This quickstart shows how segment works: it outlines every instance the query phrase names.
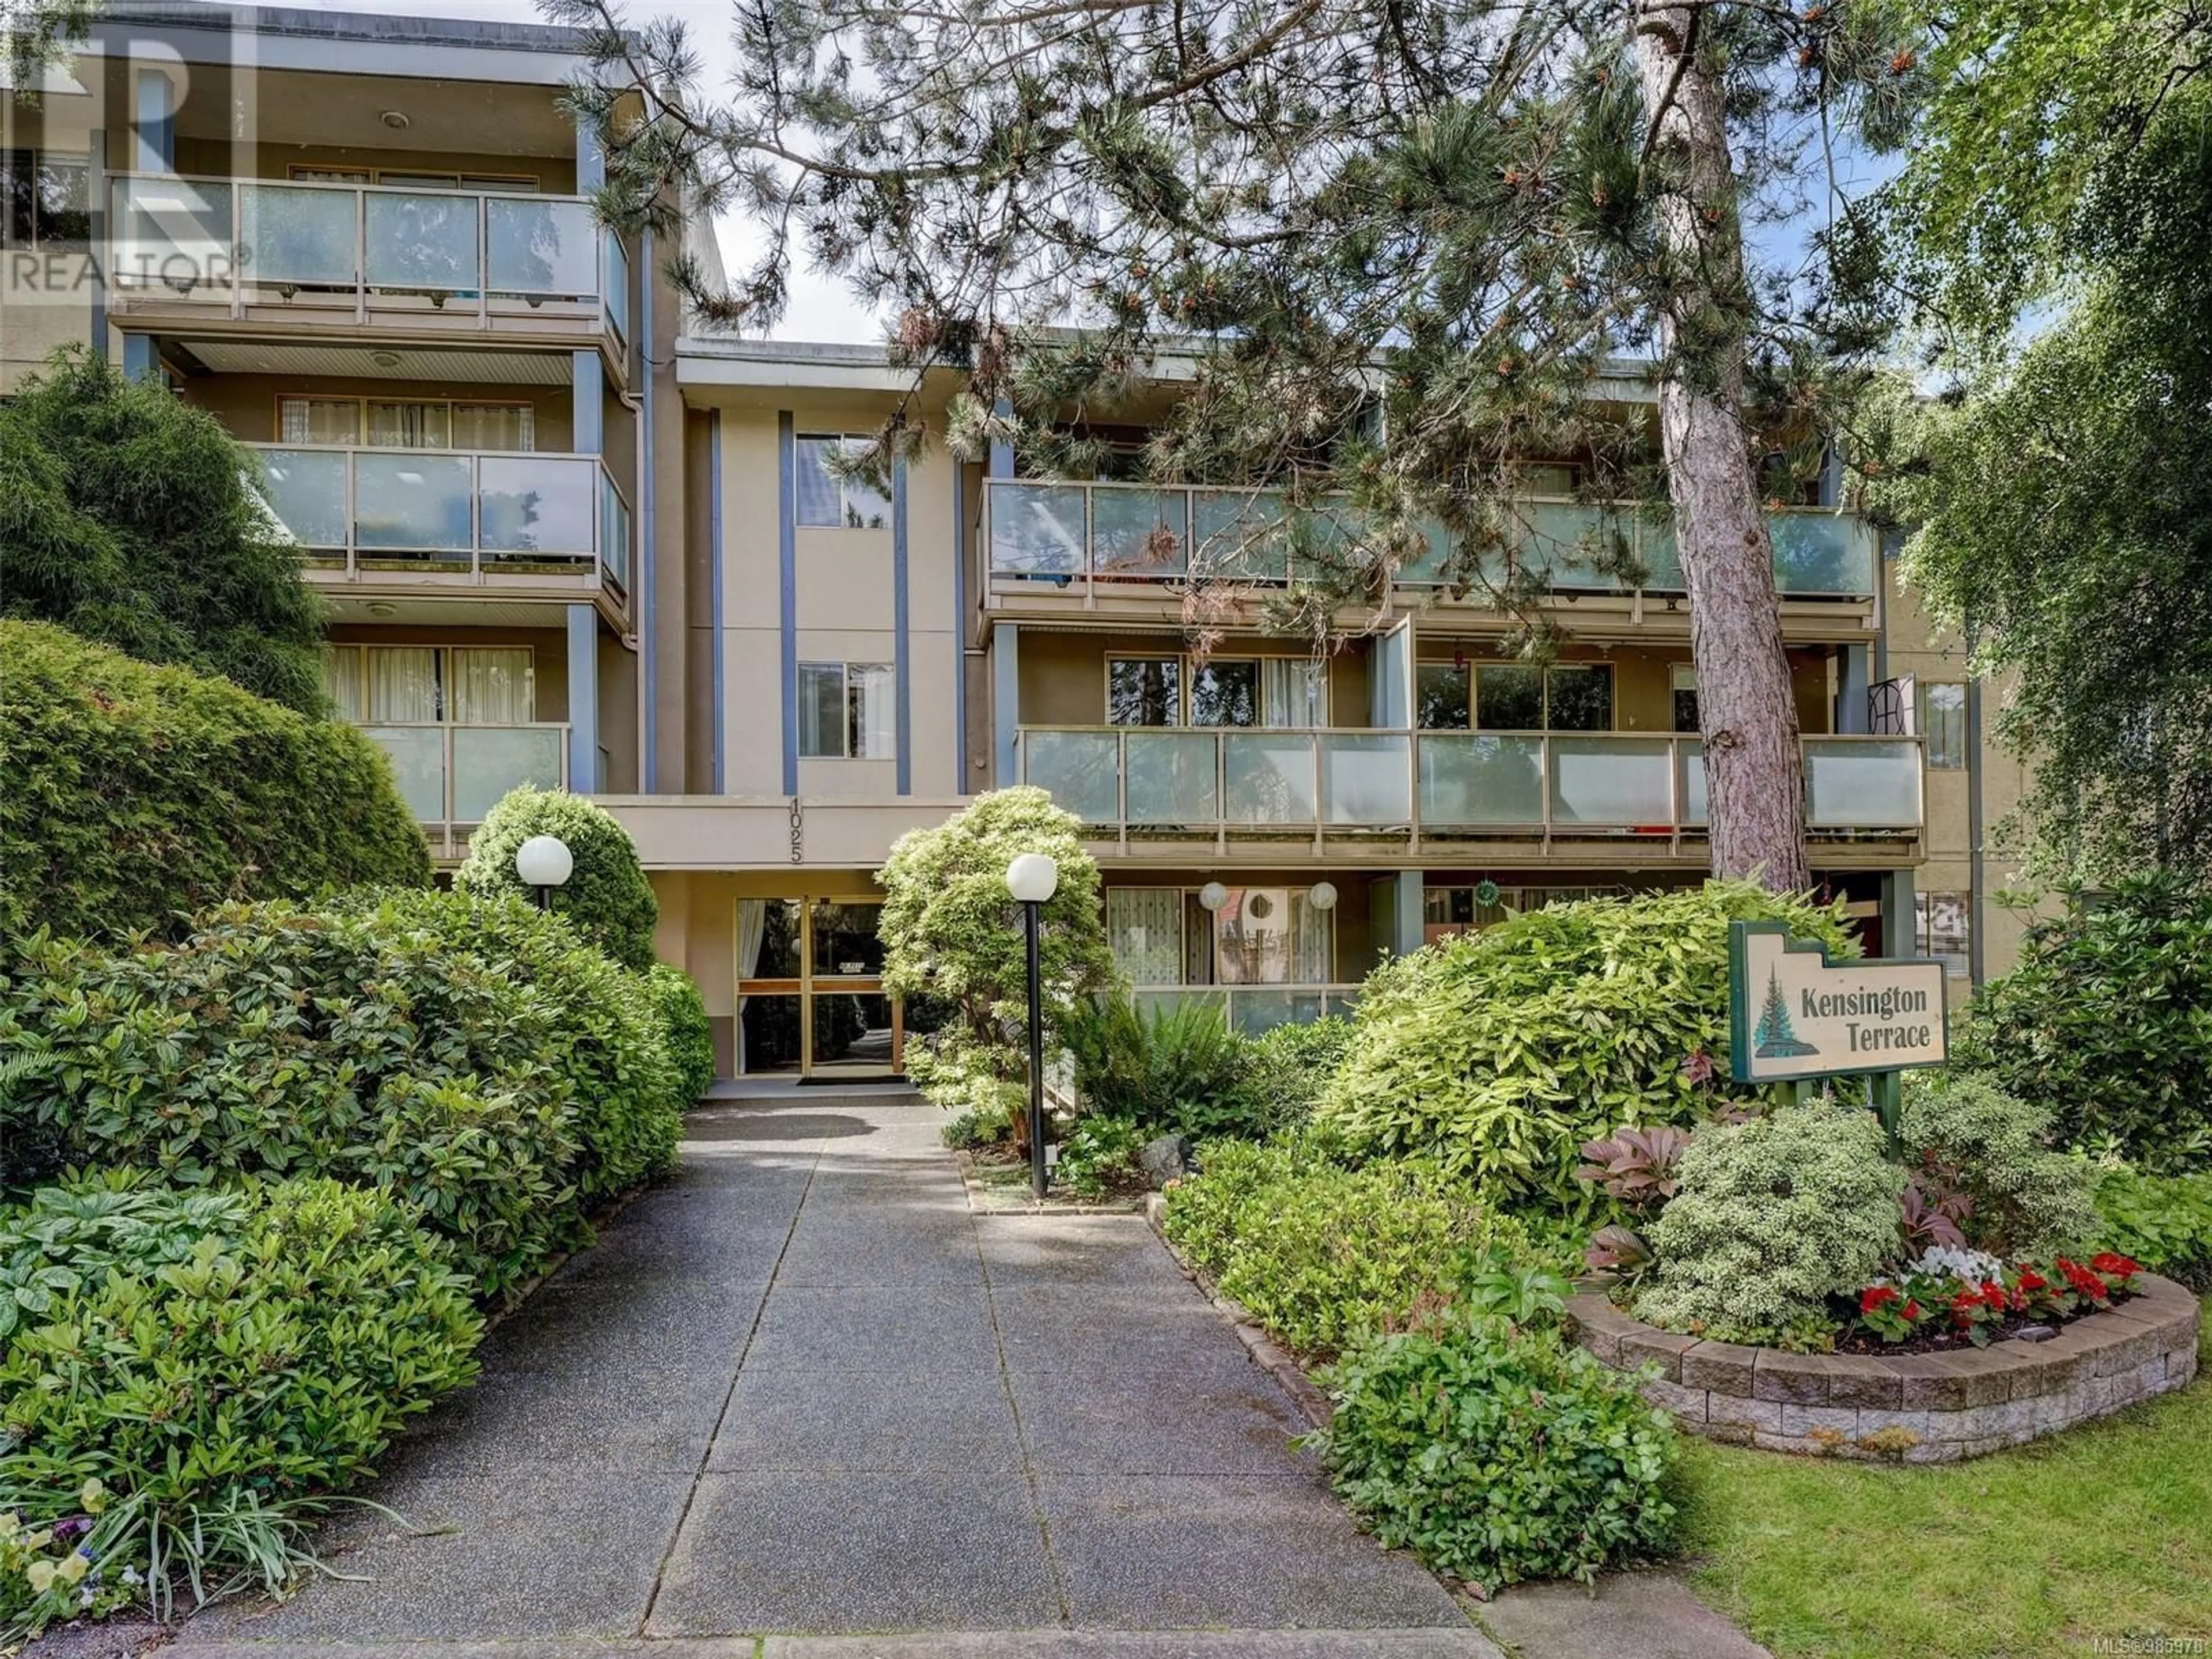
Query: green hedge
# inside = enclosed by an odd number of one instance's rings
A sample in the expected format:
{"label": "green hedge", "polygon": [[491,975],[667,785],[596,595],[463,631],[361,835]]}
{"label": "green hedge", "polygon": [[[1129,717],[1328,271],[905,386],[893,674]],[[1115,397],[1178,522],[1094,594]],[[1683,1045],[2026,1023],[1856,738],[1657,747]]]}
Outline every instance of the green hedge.
{"label": "green hedge", "polygon": [[[224,1191],[182,1190],[121,1171],[37,1191],[25,1205],[0,1208],[0,1506],[34,1529],[86,1518],[101,1575],[94,1595],[114,1592],[125,1565],[145,1576],[155,1550],[173,1569],[188,1564],[221,1583],[238,1571],[289,1571],[311,1501],[360,1479],[408,1419],[475,1377],[483,1323],[445,1246],[382,1194],[319,1178],[238,1182]],[[64,1583],[39,1595],[21,1572],[0,1572],[0,1635],[76,1612],[84,1587]],[[30,1561],[65,1562],[73,1548],[67,1525],[63,1538],[23,1553]]]}
{"label": "green hedge", "polygon": [[622,964],[642,974],[653,965],[658,902],[629,835],[610,814],[583,797],[522,786],[500,799],[471,839],[469,855],[454,876],[456,889],[477,896],[536,898],[514,872],[514,855],[525,842],[538,836],[556,836],[568,846],[574,865],[569,880],[550,894],[550,906]]}
{"label": "green hedge", "polygon": [[305,896],[330,884],[427,884],[430,869],[422,831],[397,791],[386,758],[365,735],[343,724],[313,720],[187,669],[151,666],[47,624],[0,621],[0,936],[45,927],[71,935],[170,927],[179,915],[240,896]]}
{"label": "green hedge", "polygon": [[[36,941],[0,986],[0,1127],[25,1146],[52,1135],[70,1163],[136,1164],[191,1183],[243,1173],[328,1175],[391,1190],[448,1239],[486,1300],[498,1300],[556,1252],[589,1239],[586,1212],[671,1162],[680,1125],[681,1088],[641,981],[580,941],[566,924],[520,902],[420,891],[355,896],[349,909],[317,914],[276,903],[215,910],[183,942],[110,950],[73,941]],[[0,1170],[18,1185],[40,1170]]]}
{"label": "green hedge", "polygon": [[2180,1280],[2202,1292],[2212,1292],[2212,1171],[2168,1176],[2148,1176],[2130,1169],[2104,1171],[2096,1182],[2094,1200],[2099,1220],[2098,1246],[2129,1255],[2153,1271]]}
{"label": "green hedge", "polygon": [[1829,908],[1778,896],[1747,882],[1711,882],[1698,889],[1553,906],[1441,942],[1383,966],[1369,977],[1356,1009],[1350,1047],[1316,1112],[1316,1126],[1360,1156],[1425,1152],[1493,1191],[1572,1213],[1589,1213],[1602,1200],[1573,1177],[1580,1145],[1624,1123],[1694,1124],[1723,1103],[1757,1094],[1727,1077],[1729,925],[1735,920],[1779,920],[1839,954],[1858,954],[1838,905]]}
{"label": "green hedge", "polygon": [[697,985],[686,973],[668,964],[656,963],[646,977],[646,988],[680,1078],[684,1101],[687,1105],[699,1099],[715,1079],[715,1058],[710,1023]]}

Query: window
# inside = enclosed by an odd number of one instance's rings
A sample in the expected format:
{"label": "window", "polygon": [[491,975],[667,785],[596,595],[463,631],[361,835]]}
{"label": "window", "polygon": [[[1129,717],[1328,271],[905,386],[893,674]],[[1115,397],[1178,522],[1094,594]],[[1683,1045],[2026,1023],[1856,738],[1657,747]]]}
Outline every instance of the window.
{"label": "window", "polygon": [[[1109,657],[1107,660],[1107,718],[1109,724],[1130,726],[1180,726],[1304,730],[1327,726],[1330,712],[1328,664],[1313,657],[1186,658],[1177,657]],[[1184,708],[1183,690],[1188,686],[1188,708]]]}
{"label": "window", "polygon": [[278,441],[289,444],[360,444],[386,447],[531,452],[534,449],[534,409],[527,404],[413,399],[371,399],[284,396],[278,398]]}
{"label": "window", "polygon": [[1260,664],[1255,659],[1208,660],[1194,665],[1190,678],[1190,724],[1198,726],[1255,726],[1261,724]]}
{"label": "window", "polygon": [[1214,915],[1219,982],[1232,985],[1329,983],[1332,938],[1331,914],[1314,908],[1306,888],[1231,888],[1225,902]]}
{"label": "window", "polygon": [[836,476],[836,466],[857,459],[875,447],[872,439],[839,434],[800,434],[795,441],[796,524],[802,526],[867,529],[888,529],[890,520],[890,501],[881,492],[860,478]]}
{"label": "window", "polygon": [[799,752],[803,758],[894,759],[896,754],[895,695],[892,667],[883,664],[804,663],[799,665]]}
{"label": "window", "polygon": [[1182,724],[1180,693],[1182,662],[1179,658],[1115,658],[1107,659],[1107,710],[1110,725],[1164,726]]}
{"label": "window", "polygon": [[535,723],[534,653],[530,647],[338,646],[325,648],[323,684],[340,717],[354,723],[374,725],[456,724],[479,726],[525,725]]}
{"label": "window", "polygon": [[1962,769],[1966,764],[1966,686],[1958,683],[1928,683],[1920,686],[1922,702],[1919,724],[1926,741],[1928,765],[1934,769]]}
{"label": "window", "polygon": [[[1519,664],[1483,664],[1469,668],[1455,665],[1425,664],[1416,666],[1416,724],[1423,730],[1538,731],[1604,732],[1613,729],[1613,684],[1611,666],[1605,665],[1559,665],[1547,668]],[[1474,696],[1473,720],[1469,719],[1470,677]]]}
{"label": "window", "polygon": [[1697,675],[1693,665],[1678,663],[1670,666],[1672,696],[1673,730],[1678,733],[1698,733],[1701,729]]}
{"label": "window", "polygon": [[1916,945],[1917,954],[1942,961],[1948,975],[1966,978],[1971,971],[1971,920],[1966,894],[1934,892],[1914,895]]}
{"label": "window", "polygon": [[90,235],[88,157],[31,149],[0,150],[0,203],[4,203],[5,219],[0,234],[7,246],[23,247],[37,245],[88,245]]}

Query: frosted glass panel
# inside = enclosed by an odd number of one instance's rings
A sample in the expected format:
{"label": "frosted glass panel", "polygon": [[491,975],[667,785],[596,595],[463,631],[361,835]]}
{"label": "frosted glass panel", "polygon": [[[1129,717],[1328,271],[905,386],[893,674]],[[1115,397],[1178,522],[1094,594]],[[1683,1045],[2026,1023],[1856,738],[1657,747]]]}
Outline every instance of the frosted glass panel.
{"label": "frosted glass panel", "polygon": [[599,286],[597,230],[586,203],[545,198],[490,197],[484,200],[488,289],[497,293],[574,298],[595,297]]}
{"label": "frosted glass panel", "polygon": [[1830,512],[1774,513],[1767,516],[1773,545],[1777,590],[1785,594],[1870,595],[1873,591],[1874,533],[1856,519]]}
{"label": "frosted glass panel", "polygon": [[1224,736],[1228,821],[1234,823],[1263,824],[1310,824],[1315,822],[1318,787],[1315,740],[1311,735],[1261,736],[1236,733]]}
{"label": "frosted glass panel", "polygon": [[454,816],[457,822],[480,823],[493,805],[510,790],[526,783],[543,789],[558,789],[562,784],[561,750],[563,734],[557,728],[473,728],[463,726],[453,729]]}
{"label": "frosted glass panel", "polygon": [[446,793],[444,730],[369,726],[362,729],[391,758],[401,796],[419,821],[444,822]]}
{"label": "frosted glass panel", "polygon": [[998,484],[989,489],[992,570],[1015,574],[1075,574],[1082,570],[1085,523],[1085,491],[1077,487],[1031,484]]}
{"label": "frosted glass panel", "polygon": [[1627,523],[1581,504],[1522,501],[1514,507],[1521,528],[1521,555],[1524,569],[1547,575],[1554,587],[1604,591],[1615,586],[1613,579],[1592,568],[1593,550],[1608,545],[1608,538],[1628,535]]}
{"label": "frosted glass panel", "polygon": [[466,459],[416,454],[361,454],[356,456],[356,521],[357,543],[364,549],[466,550],[471,546],[471,468]]}
{"label": "frosted glass panel", "polygon": [[1271,492],[1197,491],[1192,495],[1192,528],[1196,544],[1195,568],[1211,578],[1227,580],[1281,581],[1287,576],[1288,553],[1279,498]]}
{"label": "frosted glass panel", "polygon": [[1404,823],[1411,818],[1411,783],[1407,748],[1409,739],[1402,735],[1371,736],[1328,735],[1322,738],[1322,777],[1327,822],[1337,824],[1382,825]]}
{"label": "frosted glass panel", "polygon": [[1808,822],[1811,827],[1826,829],[1915,829],[1921,823],[1920,750],[1912,742],[1807,740],[1805,749],[1808,785]]}
{"label": "frosted glass panel", "polygon": [[1217,793],[1215,738],[1210,734],[1170,733],[1131,730],[1123,735],[1126,744],[1127,818],[1132,823],[1201,824],[1216,823],[1219,817]]}
{"label": "frosted glass panel", "polygon": [[228,183],[202,185],[169,177],[120,178],[114,181],[114,275],[118,283],[163,286],[185,295],[197,288],[229,288],[231,280],[232,194]]}
{"label": "frosted glass panel", "polygon": [[1092,532],[1095,554],[1094,568],[1097,573],[1156,577],[1179,575],[1187,569],[1188,545],[1188,498],[1181,492],[1100,488],[1091,492]]}
{"label": "frosted glass panel", "polygon": [[507,458],[486,456],[480,460],[480,544],[488,550],[590,556],[592,545],[592,515],[599,465],[588,459]]}
{"label": "frosted glass panel", "polygon": [[356,254],[358,197],[353,191],[280,185],[250,185],[240,191],[240,263],[244,275],[262,283],[354,288],[358,280]]}
{"label": "frosted glass panel", "polygon": [[600,517],[599,550],[602,569],[619,586],[627,590],[630,571],[631,524],[629,510],[609,475],[600,472]]}
{"label": "frosted glass panel", "polygon": [[1702,742],[1685,740],[1678,748],[1683,807],[1681,823],[1690,826],[1705,826],[1709,817],[1708,789]]}
{"label": "frosted glass panel", "polygon": [[1118,743],[1112,733],[1035,731],[1024,734],[1025,782],[1046,789],[1060,806],[1090,823],[1109,823],[1118,820]]}
{"label": "frosted glass panel", "polygon": [[477,216],[479,198],[472,196],[371,191],[365,198],[368,281],[375,287],[439,293],[477,290],[481,286]]}
{"label": "frosted glass panel", "polygon": [[611,229],[605,233],[605,308],[607,319],[617,333],[626,337],[629,331],[629,260],[619,237]]}
{"label": "frosted glass panel", "polygon": [[1537,738],[1449,733],[1424,733],[1419,739],[1421,816],[1431,825],[1533,825],[1543,821],[1542,739]]}
{"label": "frosted glass panel", "polygon": [[1231,1024],[1249,1036],[1257,1036],[1281,1024],[1311,1024],[1325,1012],[1323,994],[1317,991],[1261,988],[1240,988],[1231,997],[1229,1012]]}
{"label": "frosted glass panel", "polygon": [[1672,826],[1671,750],[1668,744],[1622,738],[1552,738],[1552,816],[1554,823],[1616,827]]}
{"label": "frosted glass panel", "polygon": [[307,451],[267,450],[261,453],[270,507],[279,522],[295,541],[309,549],[343,550],[346,544],[346,476],[348,458],[344,454]]}

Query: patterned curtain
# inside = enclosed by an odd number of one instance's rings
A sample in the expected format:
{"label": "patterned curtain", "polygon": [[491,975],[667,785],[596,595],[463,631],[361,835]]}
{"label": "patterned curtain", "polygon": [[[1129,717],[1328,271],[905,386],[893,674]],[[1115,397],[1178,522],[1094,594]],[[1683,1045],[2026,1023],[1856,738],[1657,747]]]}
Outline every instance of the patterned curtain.
{"label": "patterned curtain", "polygon": [[1109,946],[1116,963],[1133,986],[1165,986],[1181,983],[1183,976],[1182,922],[1183,893],[1177,888],[1109,888],[1105,894],[1105,915]]}

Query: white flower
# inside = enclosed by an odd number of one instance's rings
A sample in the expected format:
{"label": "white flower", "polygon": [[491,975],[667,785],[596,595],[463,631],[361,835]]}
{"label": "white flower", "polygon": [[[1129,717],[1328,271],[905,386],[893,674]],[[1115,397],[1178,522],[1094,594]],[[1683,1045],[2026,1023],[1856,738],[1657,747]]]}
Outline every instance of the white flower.
{"label": "white flower", "polygon": [[1936,1278],[1960,1279],[1978,1285],[2000,1278],[2003,1267],[1998,1258],[1983,1252],[1954,1247],[1939,1245],[1931,1247],[1907,1266],[1909,1272]]}

